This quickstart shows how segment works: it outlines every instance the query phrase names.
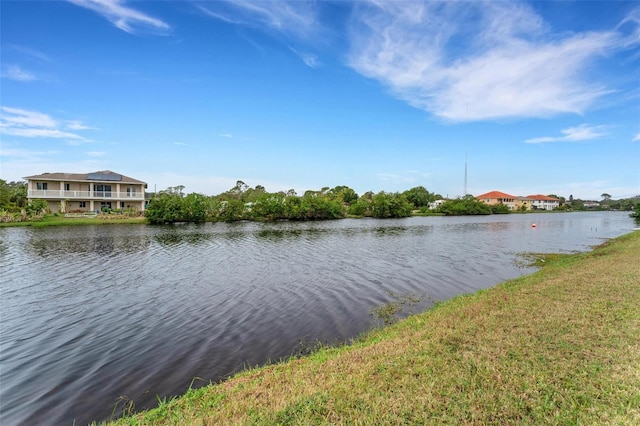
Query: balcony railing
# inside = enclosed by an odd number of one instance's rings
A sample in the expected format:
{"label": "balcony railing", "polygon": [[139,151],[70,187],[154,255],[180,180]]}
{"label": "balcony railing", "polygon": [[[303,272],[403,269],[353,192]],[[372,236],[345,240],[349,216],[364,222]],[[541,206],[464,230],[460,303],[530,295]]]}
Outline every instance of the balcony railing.
{"label": "balcony railing", "polygon": [[28,198],[57,199],[79,199],[83,200],[98,199],[111,199],[134,200],[144,201],[144,192],[125,192],[103,191],[74,191],[52,190],[36,190],[30,189],[28,192]]}

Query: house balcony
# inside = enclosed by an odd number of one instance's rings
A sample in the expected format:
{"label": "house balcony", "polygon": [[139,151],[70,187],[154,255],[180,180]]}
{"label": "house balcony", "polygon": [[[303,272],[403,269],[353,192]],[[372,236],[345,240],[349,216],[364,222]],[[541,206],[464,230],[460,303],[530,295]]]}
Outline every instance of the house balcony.
{"label": "house balcony", "polygon": [[33,199],[47,199],[70,200],[103,200],[105,199],[120,200],[144,201],[145,197],[143,192],[125,192],[103,191],[75,191],[53,190],[36,190],[30,189],[28,192],[28,198]]}

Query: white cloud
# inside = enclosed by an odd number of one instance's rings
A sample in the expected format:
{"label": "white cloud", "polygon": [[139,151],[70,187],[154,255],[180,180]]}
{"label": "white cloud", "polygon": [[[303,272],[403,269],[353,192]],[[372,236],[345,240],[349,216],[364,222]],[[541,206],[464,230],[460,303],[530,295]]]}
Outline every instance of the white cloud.
{"label": "white cloud", "polygon": [[45,53],[36,49],[33,49],[25,46],[12,44],[7,44],[7,47],[15,51],[28,56],[28,57],[36,59],[39,61],[50,61],[49,56]]}
{"label": "white cloud", "polygon": [[146,30],[163,33],[170,30],[170,26],[162,20],[152,17],[134,9],[128,7],[124,5],[125,2],[121,0],[66,0],[76,5],[89,9],[103,16],[118,28],[124,31],[132,34]]}
{"label": "white cloud", "polygon": [[4,113],[2,117],[0,123],[3,128],[5,127],[38,127],[53,128],[57,126],[57,122],[47,115],[40,113],[17,108],[5,107],[0,107],[0,110]]}
{"label": "white cloud", "polygon": [[320,62],[318,57],[316,54],[305,52],[300,51],[290,46],[290,50],[296,54],[303,62],[306,65],[311,68],[315,69],[320,66]]}
{"label": "white cloud", "polygon": [[549,136],[533,138],[525,140],[525,143],[537,143],[560,142],[576,142],[597,139],[609,135],[605,130],[607,126],[590,126],[587,124],[581,124],[581,125],[561,130],[562,136]]}
{"label": "white cloud", "polygon": [[76,139],[78,140],[89,141],[84,138],[76,134],[55,129],[33,128],[27,128],[17,127],[11,128],[3,127],[1,132],[10,135],[23,137],[44,138]]}
{"label": "white cloud", "polygon": [[[69,141],[82,142],[89,142],[92,141],[78,134],[62,130],[65,126],[49,116],[43,113],[16,108],[2,106],[0,109],[0,133],[15,136],[33,138],[44,138],[65,139]],[[67,123],[80,123],[75,120]]]}
{"label": "white cloud", "polygon": [[78,120],[70,120],[65,122],[64,126],[68,129],[73,130],[95,130],[95,128],[94,127],[90,127],[86,125],[82,122]]}
{"label": "white cloud", "polygon": [[362,75],[378,80],[391,89],[392,93],[412,105],[447,120],[466,121],[521,117],[547,117],[562,113],[582,113],[597,99],[608,92],[604,86],[588,82],[584,76],[585,66],[623,44],[622,35],[613,31],[581,33],[563,35],[553,34],[531,7],[519,2],[370,2],[357,4],[357,14],[352,21],[350,65]]}
{"label": "white cloud", "polygon": [[16,81],[22,82],[26,82],[33,81],[38,79],[34,74],[15,65],[9,65],[4,68],[1,75],[3,79],[4,78]]}
{"label": "white cloud", "polygon": [[204,13],[211,17],[233,24],[238,24],[260,28],[270,28],[283,33],[300,37],[306,37],[317,28],[317,12],[314,2],[290,1],[255,1],[222,0],[214,2],[205,2],[198,8]]}
{"label": "white cloud", "polygon": [[228,133],[222,133],[218,135],[221,137],[228,138],[233,138],[233,135]]}
{"label": "white cloud", "polygon": [[[205,2],[197,7],[207,16],[232,24],[246,26],[264,31],[269,30],[294,38],[310,41],[321,29],[318,19],[318,13],[315,2],[301,1],[269,1],[251,0],[247,1],[229,0],[222,0],[214,2]],[[300,58],[306,66],[316,69],[321,65],[317,54],[302,49],[289,46],[290,50]],[[316,40],[323,37],[315,37]]]}
{"label": "white cloud", "polygon": [[640,133],[638,133],[633,137],[632,142],[640,142]]}

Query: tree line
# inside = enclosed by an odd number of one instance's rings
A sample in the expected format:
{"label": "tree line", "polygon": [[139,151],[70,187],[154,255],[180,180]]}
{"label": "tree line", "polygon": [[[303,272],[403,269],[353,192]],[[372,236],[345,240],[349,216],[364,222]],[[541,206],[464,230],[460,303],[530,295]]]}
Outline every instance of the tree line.
{"label": "tree line", "polygon": [[253,188],[238,180],[235,186],[222,194],[211,196],[193,193],[184,195],[183,186],[171,187],[153,196],[146,210],[145,215],[150,223],[157,224],[179,222],[231,221],[250,220],[316,220],[337,219],[349,216],[383,218],[398,218],[411,216],[415,209],[427,211],[429,204],[442,197],[421,186],[402,192],[367,192],[360,196],[351,188],[347,186],[325,187],[319,190],[309,190],[300,196],[293,190],[277,192],[268,192],[261,184]]}
{"label": "tree line", "polygon": [[[469,194],[460,198],[444,200],[437,208],[433,208],[434,201],[444,199],[441,195],[418,186],[402,192],[369,192],[359,195],[349,186],[324,187],[319,190],[309,190],[300,196],[294,190],[275,192],[268,192],[261,184],[252,188],[238,180],[234,187],[218,195],[210,196],[195,193],[185,194],[183,185],[168,188],[152,196],[145,213],[149,223],[158,224],[180,222],[232,221],[251,220],[265,221],[280,220],[313,220],[336,219],[348,217],[399,218],[419,214],[462,215],[479,215],[511,213],[506,205],[488,205]],[[10,182],[0,179],[0,221],[17,221],[41,218],[47,211],[47,203],[41,199],[28,201],[26,181]],[[610,195],[604,193],[600,209],[633,210],[636,216],[640,210],[640,196],[613,201]],[[560,200],[560,210],[585,210],[583,201],[572,197],[568,199],[550,194]]]}
{"label": "tree line", "polygon": [[[145,212],[148,222],[152,224],[161,224],[179,222],[195,222],[220,221],[231,222],[245,220],[270,221],[277,220],[292,220],[296,221],[337,219],[349,217],[396,218],[408,217],[414,214],[473,215],[505,214],[511,212],[507,206],[502,204],[488,205],[471,195],[443,201],[437,208],[432,207],[434,201],[444,199],[441,195],[418,186],[402,192],[369,192],[359,195],[351,188],[347,186],[325,187],[319,190],[309,190],[299,196],[294,190],[275,192],[268,192],[261,184],[251,188],[242,181],[237,181],[234,187],[216,196],[208,196],[196,193],[184,194],[184,185],[170,187],[153,196]],[[567,204],[563,197],[555,197],[561,199],[561,209],[571,209],[572,202],[577,208],[577,201],[572,196]],[[632,204],[621,201],[621,205],[627,206],[631,209]]]}

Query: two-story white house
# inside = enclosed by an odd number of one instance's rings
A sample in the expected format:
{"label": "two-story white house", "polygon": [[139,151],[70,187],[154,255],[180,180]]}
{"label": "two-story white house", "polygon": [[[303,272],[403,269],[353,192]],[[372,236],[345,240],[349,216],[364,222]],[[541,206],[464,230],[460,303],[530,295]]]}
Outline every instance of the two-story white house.
{"label": "two-story white house", "polygon": [[46,173],[39,175],[23,177],[27,181],[28,195],[28,200],[39,199],[45,200],[48,204],[51,212],[85,211],[90,212],[99,211],[105,207],[111,209],[134,209],[142,212],[145,208],[145,193],[146,183],[111,171],[105,170],[85,174],[67,173]]}
{"label": "two-story white house", "polygon": [[531,205],[532,209],[537,210],[553,210],[559,207],[560,200],[556,198],[540,194],[534,195],[528,195],[527,198],[531,200]]}

